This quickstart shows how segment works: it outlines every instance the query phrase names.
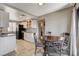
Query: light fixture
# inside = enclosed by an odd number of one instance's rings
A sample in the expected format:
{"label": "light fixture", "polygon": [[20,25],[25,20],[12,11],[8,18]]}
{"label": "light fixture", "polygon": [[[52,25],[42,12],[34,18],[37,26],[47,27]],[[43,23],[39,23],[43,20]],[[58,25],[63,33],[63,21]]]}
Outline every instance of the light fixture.
{"label": "light fixture", "polygon": [[39,3],[40,6],[44,5],[42,4],[44,3]]}
{"label": "light fixture", "polygon": [[26,16],[23,14],[19,16],[21,17],[19,18],[22,18]]}
{"label": "light fixture", "polygon": [[65,38],[64,37],[60,37],[60,40],[64,40]]}

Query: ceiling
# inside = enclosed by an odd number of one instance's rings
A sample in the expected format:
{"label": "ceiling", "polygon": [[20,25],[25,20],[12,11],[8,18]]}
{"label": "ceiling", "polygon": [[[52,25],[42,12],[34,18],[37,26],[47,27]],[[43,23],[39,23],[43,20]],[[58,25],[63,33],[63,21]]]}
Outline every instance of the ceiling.
{"label": "ceiling", "polygon": [[[21,10],[35,16],[41,16],[49,13],[54,12],[58,10],[63,9],[66,5],[66,7],[70,7],[68,5],[68,3],[45,3],[42,5],[38,5],[38,3],[7,3],[7,5],[8,5],[19,10]],[[71,6],[71,5],[70,4],[70,6]]]}

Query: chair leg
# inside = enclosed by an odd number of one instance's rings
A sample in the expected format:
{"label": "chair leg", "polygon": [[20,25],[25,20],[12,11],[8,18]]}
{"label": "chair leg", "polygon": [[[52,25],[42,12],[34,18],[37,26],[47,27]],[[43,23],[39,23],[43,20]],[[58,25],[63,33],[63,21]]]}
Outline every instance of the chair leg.
{"label": "chair leg", "polygon": [[35,47],[35,54],[36,56],[37,47]]}
{"label": "chair leg", "polygon": [[44,50],[43,56],[46,56],[46,47],[43,48]]}

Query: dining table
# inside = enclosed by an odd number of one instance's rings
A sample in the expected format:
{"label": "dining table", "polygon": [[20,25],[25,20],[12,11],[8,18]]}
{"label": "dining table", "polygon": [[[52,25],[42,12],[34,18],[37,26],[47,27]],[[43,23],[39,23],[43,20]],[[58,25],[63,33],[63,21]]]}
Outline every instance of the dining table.
{"label": "dining table", "polygon": [[[44,51],[43,55],[46,56],[48,54],[48,50],[47,50],[49,47],[48,48],[49,44],[49,43],[53,43],[58,41],[61,37],[62,36],[52,36],[46,35],[44,41],[43,45],[44,43],[44,49],[43,47]],[[58,43],[60,48],[61,48],[61,43]],[[60,53],[61,55],[61,50]],[[52,46],[51,44],[50,46]]]}

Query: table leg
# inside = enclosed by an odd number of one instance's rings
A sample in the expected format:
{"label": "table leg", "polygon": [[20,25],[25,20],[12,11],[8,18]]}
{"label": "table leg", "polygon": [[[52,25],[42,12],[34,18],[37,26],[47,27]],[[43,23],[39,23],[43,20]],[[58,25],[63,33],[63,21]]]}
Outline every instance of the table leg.
{"label": "table leg", "polygon": [[44,50],[43,56],[46,56],[46,46],[43,48]]}

